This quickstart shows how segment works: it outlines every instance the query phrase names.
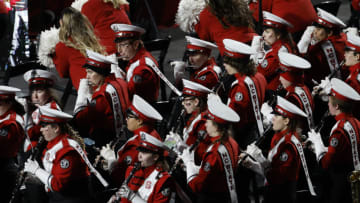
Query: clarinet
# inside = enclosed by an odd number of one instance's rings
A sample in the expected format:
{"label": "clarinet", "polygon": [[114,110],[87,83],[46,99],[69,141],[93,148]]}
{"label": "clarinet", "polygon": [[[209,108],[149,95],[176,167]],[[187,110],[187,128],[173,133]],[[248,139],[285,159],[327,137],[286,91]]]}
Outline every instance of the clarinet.
{"label": "clarinet", "polygon": [[[22,169],[19,173],[16,183],[16,184],[12,193],[11,199],[10,199],[9,203],[14,203],[17,197],[18,191],[19,193],[20,187],[24,184],[26,177],[27,172],[26,174]],[[37,158],[41,152],[40,149],[45,141],[46,140],[42,137],[44,136],[40,136],[39,141],[35,148],[34,148],[33,152],[30,156],[29,159],[33,160]]]}
{"label": "clarinet", "polygon": [[[140,169],[141,164],[140,162],[136,162],[135,161],[134,166],[129,175],[125,180],[123,184],[126,184],[127,185],[130,181],[134,175],[136,171]],[[115,193],[116,198],[114,202],[117,203],[121,200],[121,197],[119,196]]]}
{"label": "clarinet", "polygon": [[[345,63],[345,60],[343,60],[343,62],[342,60],[337,68],[336,66],[336,69],[327,76],[325,76],[329,78],[329,80],[334,77]],[[315,94],[319,94],[320,90],[321,91],[320,87],[316,92]],[[313,82],[316,86],[318,83],[319,82],[316,82],[313,78]]]}

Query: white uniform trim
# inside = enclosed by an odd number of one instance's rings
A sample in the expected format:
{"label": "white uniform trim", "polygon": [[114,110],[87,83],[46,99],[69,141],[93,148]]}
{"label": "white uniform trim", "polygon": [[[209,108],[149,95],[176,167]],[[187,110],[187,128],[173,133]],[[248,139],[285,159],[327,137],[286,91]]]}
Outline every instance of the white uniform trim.
{"label": "white uniform trim", "polygon": [[119,98],[119,96],[115,88],[111,84],[107,84],[106,88],[106,92],[109,93],[110,97],[111,97],[113,114],[114,118],[114,125],[116,136],[120,136],[121,130],[123,123],[123,115],[121,109],[121,104]]}
{"label": "white uniform trim", "polygon": [[201,114],[199,114],[191,123],[189,127],[188,128],[184,128],[183,133],[184,137],[183,141],[184,140],[186,144],[190,131],[191,132],[193,130],[194,126],[201,118]]}
{"label": "white uniform trim", "polygon": [[159,173],[160,172],[155,169],[154,170],[144,181],[143,185],[139,188],[138,193],[143,200],[148,201],[148,199],[152,193],[156,184],[157,183],[159,179],[157,177]]}
{"label": "white uniform trim", "polygon": [[356,135],[355,131],[353,127],[349,121],[346,121],[344,125],[344,129],[347,133],[350,140],[352,155],[353,162],[355,170],[360,170],[359,153],[358,148],[358,144]]}
{"label": "white uniform trim", "polygon": [[291,139],[292,143],[294,144],[300,156],[301,161],[305,174],[307,182],[311,195],[316,196],[314,189],[309,173],[305,157],[304,152],[302,146],[302,145],[297,138],[293,135],[292,134]]}
{"label": "white uniform trim", "polygon": [[261,116],[260,109],[259,98],[257,94],[256,87],[252,79],[248,76],[246,76],[244,81],[247,86],[249,90],[251,100],[255,118],[257,122],[258,131],[261,138],[262,135],[263,137],[264,131],[263,122]]}
{"label": "white uniform trim", "polygon": [[273,158],[277,153],[278,147],[279,147],[281,143],[285,141],[285,136],[283,136],[273,148],[269,151],[268,155],[268,159],[271,163]]}
{"label": "white uniform trim", "polygon": [[303,88],[296,86],[295,88],[295,92],[298,96],[300,99],[304,107],[305,111],[306,115],[307,113],[307,119],[310,130],[314,128],[314,124],[313,115],[309,99],[308,99],[307,95],[303,89]]}
{"label": "white uniform trim", "polygon": [[321,44],[321,47],[326,57],[330,70],[331,74],[332,73],[337,70],[338,70],[339,66],[339,65],[336,54],[335,49],[332,43],[328,40],[325,41],[325,42]]}
{"label": "white uniform trim", "polygon": [[226,148],[223,144],[220,144],[218,148],[218,152],[222,161],[225,172],[227,183],[230,195],[231,201],[231,203],[237,203],[238,201],[236,190],[234,173],[233,171],[232,162],[229,154]]}

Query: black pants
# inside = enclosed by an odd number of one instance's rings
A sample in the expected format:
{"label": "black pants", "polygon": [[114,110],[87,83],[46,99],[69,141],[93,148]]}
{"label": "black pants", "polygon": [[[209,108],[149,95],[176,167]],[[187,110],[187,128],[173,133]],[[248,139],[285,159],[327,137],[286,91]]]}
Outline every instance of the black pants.
{"label": "black pants", "polygon": [[18,173],[18,168],[15,162],[15,158],[11,158],[7,159],[0,159],[0,202],[9,202],[12,195],[13,190],[16,184],[17,177]]}

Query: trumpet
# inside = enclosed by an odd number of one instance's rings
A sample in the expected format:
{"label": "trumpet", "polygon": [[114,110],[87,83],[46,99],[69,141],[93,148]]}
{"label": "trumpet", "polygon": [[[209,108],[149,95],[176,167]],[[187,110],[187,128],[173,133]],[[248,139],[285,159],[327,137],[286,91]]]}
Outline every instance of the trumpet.
{"label": "trumpet", "polygon": [[352,199],[353,201],[351,202],[355,203],[359,203],[360,201],[360,172],[359,170],[355,170],[353,171],[352,171],[349,177],[349,181],[351,185]]}

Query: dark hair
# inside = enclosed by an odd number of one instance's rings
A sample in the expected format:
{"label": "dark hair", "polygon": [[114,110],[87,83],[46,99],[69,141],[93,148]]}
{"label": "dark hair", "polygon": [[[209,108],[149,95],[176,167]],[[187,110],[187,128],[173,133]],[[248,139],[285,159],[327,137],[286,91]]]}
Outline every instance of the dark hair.
{"label": "dark hair", "polygon": [[231,135],[232,137],[232,123],[228,122],[221,124],[223,123],[218,123],[212,120],[210,121],[212,122],[215,127],[216,125],[217,130],[221,136],[220,142],[223,143],[223,141],[227,140]]}
{"label": "dark hair", "polygon": [[224,63],[228,64],[235,68],[238,72],[249,76],[253,76],[256,74],[257,70],[254,63],[249,57],[243,58],[234,58],[224,55],[223,58]]}
{"label": "dark hair", "polygon": [[228,28],[230,25],[238,27],[241,26],[245,26],[251,28],[255,27],[254,26],[251,11],[250,11],[246,2],[247,1],[239,0],[206,0],[207,5],[210,7],[210,11],[216,16],[221,23],[224,28]]}
{"label": "dark hair", "polygon": [[345,101],[337,98],[333,96],[330,96],[330,101],[332,105],[338,105],[340,111],[347,114],[352,114],[353,106],[354,108],[354,103],[352,102]]}
{"label": "dark hair", "polygon": [[280,39],[285,43],[289,44],[291,49],[291,52],[295,54],[298,54],[298,49],[296,44],[293,39],[291,34],[285,29],[280,29],[268,26],[264,26],[264,30],[267,29],[272,29],[276,35],[280,36]]}
{"label": "dark hair", "polygon": [[190,95],[184,95],[184,98],[198,99],[199,103],[198,103],[197,107],[199,107],[200,111],[198,112],[202,112],[206,110],[207,108],[207,99],[203,97],[194,96]]}
{"label": "dark hair", "polygon": [[340,35],[341,31],[341,28],[337,27],[331,28],[326,27],[316,22],[313,23],[314,26],[319,28],[323,28],[327,34],[331,34],[329,33],[332,32],[332,35]]}

